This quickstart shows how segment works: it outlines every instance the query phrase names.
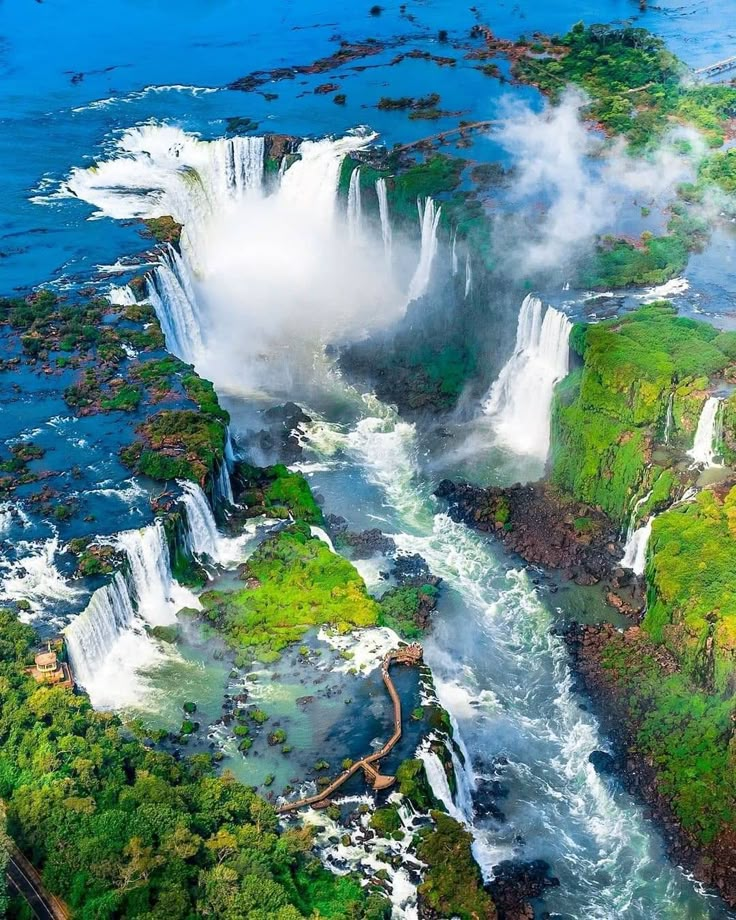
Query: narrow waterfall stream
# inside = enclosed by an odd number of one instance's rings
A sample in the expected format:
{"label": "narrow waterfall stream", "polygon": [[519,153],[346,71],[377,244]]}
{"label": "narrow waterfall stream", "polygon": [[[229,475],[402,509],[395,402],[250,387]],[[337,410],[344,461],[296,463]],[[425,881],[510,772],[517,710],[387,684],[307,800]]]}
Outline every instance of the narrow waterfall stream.
{"label": "narrow waterfall stream", "polygon": [[[422,467],[423,445],[415,428],[373,397],[364,397],[312,360],[311,396],[316,401],[324,391],[323,407],[304,401],[316,421],[306,436],[307,458],[315,461],[311,481],[328,511],[345,516],[352,528],[381,527],[405,552],[421,554],[447,587],[424,651],[435,677],[439,699],[455,719],[468,759],[452,806],[473,829],[475,853],[487,878],[499,861],[514,857],[547,859],[561,884],[544,895],[545,908],[558,916],[591,920],[705,918],[713,916],[711,900],[665,859],[659,837],[630,798],[615,783],[598,775],[587,757],[607,744],[574,688],[563,642],[551,632],[557,614],[524,571],[516,568],[491,541],[452,521],[431,498],[434,484]],[[261,250],[244,265],[225,262],[212,243],[226,229],[248,224],[250,207],[264,213],[242,188],[256,189],[260,165],[250,159],[221,174],[226,188],[221,208],[199,189],[223,190],[206,172],[221,161],[221,149],[183,137],[177,162],[168,162],[164,144],[151,137],[146,144],[160,154],[156,189],[164,173],[166,201],[155,205],[188,225],[181,249],[192,263],[205,267],[193,289],[204,329],[201,371],[212,375],[231,412],[235,434],[250,408],[247,381],[238,389],[222,370],[221,356],[236,347],[232,329],[217,312],[212,294],[229,270],[239,285],[247,276],[251,310],[264,317],[272,302],[266,295],[275,269],[300,256],[296,242],[278,222],[261,224]],[[530,295],[521,307],[515,351],[489,394],[486,410],[509,448],[545,458],[549,442],[549,407],[554,384],[568,372],[568,317]],[[342,141],[303,143],[303,158],[284,172],[272,220],[291,214],[323,241],[332,238],[336,217],[337,179],[343,153],[365,139],[351,137]],[[70,179],[77,193],[117,218],[141,210],[140,196],[127,192],[153,182],[146,157],[133,155],[100,163],[98,174]],[[437,248],[439,209],[430,198],[420,211],[422,233],[420,261],[408,287],[410,301],[426,291]],[[304,310],[301,290],[307,287],[316,304],[326,294],[323,265],[301,262],[306,272],[289,308]],[[504,790],[502,823],[480,807],[498,783]],[[179,169],[188,152],[196,162],[202,184],[181,182]],[[280,392],[266,374],[258,382],[278,402]],[[133,574],[144,612],[152,604]],[[132,555],[131,564],[157,569],[157,563]],[[200,546],[212,546],[215,537],[205,525]],[[385,236],[375,241],[371,257],[385,252]],[[295,312],[289,315],[295,340],[302,331]],[[446,793],[437,774],[434,787],[441,799]],[[161,298],[156,310],[178,309]],[[223,148],[222,156],[239,156],[238,148]],[[254,186],[232,177],[254,176]],[[302,395],[295,386],[289,396],[298,402]],[[239,224],[231,222],[233,208],[238,208]],[[428,754],[424,759],[431,775],[434,765]]]}
{"label": "narrow waterfall stream", "polygon": [[706,469],[717,465],[715,459],[720,437],[719,424],[720,418],[721,398],[710,396],[704,403],[698,423],[693,446],[688,453],[693,461],[693,467],[701,467]]}

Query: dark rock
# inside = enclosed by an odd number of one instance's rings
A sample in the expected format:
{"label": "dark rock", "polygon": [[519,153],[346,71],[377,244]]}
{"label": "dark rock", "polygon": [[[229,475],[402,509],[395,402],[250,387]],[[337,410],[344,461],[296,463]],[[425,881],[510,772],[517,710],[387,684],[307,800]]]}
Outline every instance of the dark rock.
{"label": "dark rock", "polygon": [[612,755],[604,751],[596,750],[589,755],[588,759],[598,774],[605,775],[610,775],[616,773],[616,761]]}

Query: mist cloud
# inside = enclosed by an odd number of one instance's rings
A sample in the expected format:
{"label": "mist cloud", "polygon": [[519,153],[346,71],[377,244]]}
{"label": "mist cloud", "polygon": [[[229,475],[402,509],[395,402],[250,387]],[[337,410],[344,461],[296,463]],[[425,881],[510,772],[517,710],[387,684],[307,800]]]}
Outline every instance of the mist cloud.
{"label": "mist cloud", "polygon": [[702,143],[692,131],[686,135],[693,145],[693,154],[686,158],[674,148],[674,141],[686,134],[683,130],[670,134],[655,152],[645,159],[630,156],[622,138],[612,144],[583,120],[581,111],[588,101],[579,90],[569,89],[558,106],[547,106],[541,111],[535,111],[526,104],[507,102],[502,112],[501,126],[493,136],[509,154],[515,168],[514,181],[510,191],[512,204],[521,212],[536,207],[538,219],[510,233],[507,223],[499,235],[498,256],[521,271],[543,271],[561,267],[593,243],[597,235],[615,231],[616,218],[633,203],[662,206],[671,198],[678,184],[692,178],[695,160],[701,155]]}

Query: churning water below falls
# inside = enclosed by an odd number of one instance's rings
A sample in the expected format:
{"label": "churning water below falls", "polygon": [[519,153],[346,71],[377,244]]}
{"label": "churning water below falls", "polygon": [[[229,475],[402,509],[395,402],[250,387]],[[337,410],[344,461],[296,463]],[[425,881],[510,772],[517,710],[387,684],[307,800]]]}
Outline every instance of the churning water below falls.
{"label": "churning water below falls", "polygon": [[[438,253],[436,211],[431,199],[420,203],[421,251],[401,252],[380,187],[380,224],[367,225],[354,188],[347,214],[338,207],[337,180],[343,154],[368,142],[363,136],[303,144],[303,159],[284,172],[275,188],[264,189],[262,147],[256,140],[207,144],[169,128],[145,127],[126,133],[118,142],[118,154],[91,169],[72,172],[68,190],[116,219],[169,213],[185,224],[180,254],[171,252],[149,279],[149,291],[172,349],[213,380],[232,415],[235,435],[264,399],[301,401],[316,420],[305,435],[305,456],[314,490],[324,497],[326,512],[344,516],[352,527],[380,526],[406,551],[420,553],[446,584],[432,632],[424,644],[440,699],[452,715],[468,756],[455,809],[475,834],[474,852],[487,879],[500,860],[545,858],[561,885],[546,892],[543,906],[555,916],[583,920],[726,917],[718,901],[699,889],[666,859],[659,836],[616,782],[597,775],[588,754],[607,745],[573,688],[565,647],[551,631],[556,615],[523,570],[515,569],[494,544],[449,519],[432,498],[433,484],[421,467],[425,449],[417,430],[375,399],[352,390],[321,358],[321,342],[347,331],[358,334],[371,321],[387,321],[427,288],[433,272],[453,270],[450,253]],[[515,393],[549,388],[566,373],[568,324],[565,316],[530,297],[525,303],[515,351],[490,398],[489,414],[508,420]],[[506,821],[483,816],[477,805],[491,780],[498,780],[509,792],[500,802]],[[547,415],[529,420],[534,435],[528,449],[544,456],[549,435]],[[201,520],[197,532],[203,547],[216,539]],[[514,441],[514,431],[505,423],[500,440]],[[193,518],[197,516],[196,495],[188,496]]]}

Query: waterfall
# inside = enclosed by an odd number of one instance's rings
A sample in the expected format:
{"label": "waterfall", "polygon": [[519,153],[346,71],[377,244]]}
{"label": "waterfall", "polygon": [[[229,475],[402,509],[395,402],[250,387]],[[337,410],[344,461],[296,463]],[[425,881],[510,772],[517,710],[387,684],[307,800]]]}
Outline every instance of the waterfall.
{"label": "waterfall", "polygon": [[452,272],[453,276],[458,274],[459,266],[457,252],[457,229],[456,227],[453,233],[451,252],[451,256]]}
{"label": "waterfall", "polygon": [[630,569],[638,576],[643,575],[646,565],[646,555],[655,515],[651,515],[645,524],[633,532],[626,543],[623,557],[621,561],[621,566]]}
{"label": "waterfall", "polygon": [[351,239],[356,240],[360,237],[362,220],[362,209],[360,179],[360,168],[355,168],[352,172],[350,178],[347,205],[347,211],[348,231]]}
{"label": "waterfall", "polygon": [[336,552],[333,542],[327,533],[320,527],[312,525],[310,528],[311,535],[319,539],[326,544],[332,553]]}
{"label": "waterfall", "polygon": [[652,489],[645,495],[638,499],[635,503],[631,513],[626,534],[626,543],[628,544],[634,534],[638,517],[638,512],[649,500],[652,494]]}
{"label": "waterfall", "polygon": [[224,453],[225,461],[228,469],[231,473],[237,460],[232,435],[228,425],[226,432],[226,439]]}
{"label": "waterfall", "polygon": [[220,500],[232,506],[235,504],[227,461],[226,458],[219,466],[217,477],[215,481],[215,488],[217,496]]}
{"label": "waterfall", "polygon": [[434,795],[445,807],[449,815],[465,825],[468,821],[468,817],[455,802],[452,794],[444,767],[437,754],[431,750],[427,744],[423,744],[417,752],[417,757],[423,762],[427,776],[427,780]]}
{"label": "waterfall", "polygon": [[471,262],[469,253],[466,254],[465,273],[465,290],[464,295],[466,300],[472,289],[472,273]]}
{"label": "waterfall", "polygon": [[716,466],[715,457],[721,435],[720,430],[721,419],[719,410],[721,402],[720,398],[711,396],[706,401],[700,415],[692,449],[688,453],[692,460],[691,469],[700,466],[707,468]]}
{"label": "waterfall", "polygon": [[384,247],[384,251],[387,261],[390,263],[392,256],[392,229],[390,219],[388,204],[387,189],[385,179],[381,178],[376,180],[376,191],[378,199],[382,238]]}
{"label": "waterfall", "polygon": [[263,137],[249,136],[224,139],[210,143],[209,150],[213,171],[219,178],[219,194],[240,196],[249,191],[261,187],[264,165],[265,141]]}
{"label": "waterfall", "polygon": [[133,606],[125,579],[120,573],[116,573],[109,584],[98,589],[93,593],[85,610],[70,623],[64,630],[67,647],[75,678],[82,686],[88,689],[93,686],[96,675],[118,638],[131,627],[134,617]]}
{"label": "waterfall", "polygon": [[668,445],[670,441],[671,432],[674,421],[673,406],[674,398],[674,394],[672,391],[669,396],[668,401],[665,425],[664,434],[664,443]]}
{"label": "waterfall", "polygon": [[162,523],[158,521],[140,530],[124,531],[117,536],[116,545],[125,552],[130,570],[130,579],[138,613],[151,625],[166,625],[175,622],[176,612],[183,607],[199,607],[199,603],[194,595],[175,581],[171,573],[168,544]]}
{"label": "waterfall", "polygon": [[[182,490],[181,500],[186,510],[190,544],[193,553],[198,556],[207,556],[213,561],[217,561],[219,556],[218,549],[219,536],[213,514],[204,492],[198,484],[183,480],[177,481]],[[226,469],[223,463],[222,469]]]}
{"label": "waterfall", "polygon": [[421,247],[419,261],[409,287],[408,301],[411,302],[423,296],[427,291],[430,283],[432,266],[437,250],[437,230],[441,213],[441,207],[436,207],[432,198],[427,197],[423,208],[419,198],[417,202],[421,232]]}
{"label": "waterfall", "polygon": [[493,421],[498,441],[515,452],[530,455],[544,461],[548,453],[550,432],[550,410],[555,384],[566,376],[569,366],[569,336],[571,324],[565,314],[549,306],[543,316],[542,301],[530,294],[523,301],[518,321],[515,350],[495,381],[484,404],[484,411]]}
{"label": "waterfall", "polygon": [[193,363],[202,349],[202,339],[200,322],[196,299],[189,280],[189,274],[180,255],[171,246],[163,255],[157,269],[148,277],[147,296],[157,315],[164,335],[168,350],[188,363]]}

